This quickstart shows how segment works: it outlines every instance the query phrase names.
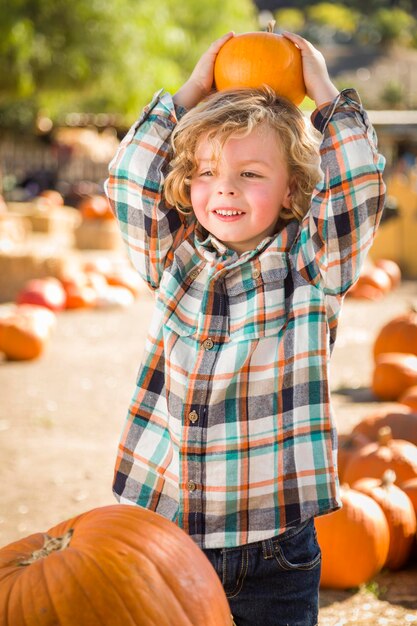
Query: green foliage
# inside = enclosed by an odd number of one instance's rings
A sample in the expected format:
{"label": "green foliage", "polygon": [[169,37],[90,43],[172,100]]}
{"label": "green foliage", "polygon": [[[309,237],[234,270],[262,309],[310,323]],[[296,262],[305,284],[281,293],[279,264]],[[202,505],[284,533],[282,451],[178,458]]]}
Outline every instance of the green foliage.
{"label": "green foliage", "polygon": [[400,108],[404,101],[404,89],[402,85],[396,81],[390,81],[385,87],[380,95],[381,100],[384,105],[389,108]]}
{"label": "green foliage", "polygon": [[372,23],[380,35],[382,43],[400,42],[406,44],[410,43],[417,29],[417,22],[415,18],[405,11],[399,8],[390,9],[382,8],[375,12],[372,19]]}
{"label": "green foliage", "polygon": [[341,4],[335,4],[327,2],[323,2],[307,9],[307,16],[309,21],[321,26],[329,27],[336,31],[336,30],[350,34],[354,33],[356,31],[358,22],[358,14],[345,6]]}
{"label": "green foliage", "polygon": [[256,13],[251,0],[214,0],[204,3],[193,0],[160,0],[157,6],[145,0],[87,0],[14,0],[3,13],[0,22],[0,64],[9,71],[0,73],[0,126],[27,126],[41,108],[43,114],[56,120],[71,111],[118,112],[124,115],[127,123],[133,120],[142,106],[156,90],[162,87],[175,91],[186,78],[200,55],[214,39],[231,30],[238,32],[257,29]]}
{"label": "green foliage", "polygon": [[290,32],[301,32],[304,27],[305,22],[305,18],[303,13],[301,10],[293,8],[284,8],[276,11],[274,16],[276,20],[277,24],[277,29],[281,31],[286,30]]}
{"label": "green foliage", "polygon": [[[409,12],[417,12],[417,0],[345,0],[339,4],[342,4],[350,9],[356,10],[368,16],[378,9],[383,8],[390,8],[397,7]],[[257,0],[257,4],[265,8],[267,5],[271,10],[288,6],[303,10],[315,5],[320,4],[320,0]]]}

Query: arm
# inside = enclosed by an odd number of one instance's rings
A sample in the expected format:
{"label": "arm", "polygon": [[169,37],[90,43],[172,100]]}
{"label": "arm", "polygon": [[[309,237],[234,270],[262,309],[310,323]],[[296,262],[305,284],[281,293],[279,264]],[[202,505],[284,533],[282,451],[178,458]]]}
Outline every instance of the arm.
{"label": "arm", "polygon": [[308,42],[297,36],[291,35],[291,39],[301,48],[303,59],[303,69],[308,95],[315,100],[317,108],[312,117],[313,124],[323,135],[320,151],[323,178],[313,194],[311,209],[303,221],[297,248],[295,262],[299,271],[310,282],[322,284],[326,293],[335,296],[343,295],[358,278],[362,264],[371,245],[382,212],[385,188],[382,177],[385,160],[377,151],[376,136],[358,96],[354,90],[346,90],[339,94],[335,86],[331,83],[323,56]]}
{"label": "arm", "polygon": [[172,260],[173,251],[193,231],[194,223],[189,224],[176,209],[167,205],[163,196],[163,185],[170,158],[170,136],[176,124],[187,108],[194,106],[210,91],[213,81],[213,68],[217,52],[223,44],[233,34],[228,34],[212,44],[207,52],[201,57],[189,79],[173,98],[168,94],[159,92],[145,109],[138,121],[134,124],[121,143],[117,153],[109,166],[109,176],[105,183],[105,190],[117,220],[132,263],[151,288],[157,289],[164,269]]}

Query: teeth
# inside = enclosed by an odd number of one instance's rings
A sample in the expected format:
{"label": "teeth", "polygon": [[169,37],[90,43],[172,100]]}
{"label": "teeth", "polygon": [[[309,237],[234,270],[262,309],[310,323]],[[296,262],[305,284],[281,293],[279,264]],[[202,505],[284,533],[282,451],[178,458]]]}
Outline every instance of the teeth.
{"label": "teeth", "polygon": [[234,210],[230,211],[224,210],[215,210],[216,213],[225,216],[240,215],[244,213],[241,211]]}

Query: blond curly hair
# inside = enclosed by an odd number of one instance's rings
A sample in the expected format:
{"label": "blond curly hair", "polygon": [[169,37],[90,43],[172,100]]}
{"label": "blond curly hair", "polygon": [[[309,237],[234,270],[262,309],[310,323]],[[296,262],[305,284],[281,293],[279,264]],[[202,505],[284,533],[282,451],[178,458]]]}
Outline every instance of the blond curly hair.
{"label": "blond curly hair", "polygon": [[260,89],[236,89],[214,93],[184,115],[177,125],[173,132],[171,140],[173,155],[170,165],[170,170],[165,180],[164,193],[167,202],[185,215],[192,212],[190,193],[191,178],[197,169],[196,150],[198,142],[204,137],[213,143],[217,157],[229,137],[244,137],[260,124],[267,125],[274,130],[288,168],[291,192],[291,207],[281,209],[280,218],[284,220],[296,219],[300,221],[309,209],[312,192],[322,175],[319,163],[319,135],[297,107],[286,99],[278,96],[267,86]]}

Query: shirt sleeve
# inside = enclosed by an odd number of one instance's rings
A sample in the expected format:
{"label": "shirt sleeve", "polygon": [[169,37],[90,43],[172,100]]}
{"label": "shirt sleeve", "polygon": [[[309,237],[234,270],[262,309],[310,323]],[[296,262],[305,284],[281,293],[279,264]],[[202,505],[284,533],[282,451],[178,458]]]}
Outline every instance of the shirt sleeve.
{"label": "shirt sleeve", "polygon": [[152,289],[157,289],[164,269],[170,262],[177,243],[187,236],[187,221],[176,209],[167,205],[163,196],[163,186],[170,159],[170,136],[177,122],[186,111],[181,107],[176,107],[171,96],[161,90],[157,92],[149,105],[145,107],[140,117],[124,137],[114,158],[109,165],[109,176],[105,183],[105,190],[118,223],[132,263],[142,277]]}
{"label": "shirt sleeve", "polygon": [[323,176],[312,197],[311,208],[302,223],[295,252],[297,269],[310,282],[321,285],[327,295],[342,297],[359,276],[362,264],[371,245],[381,216],[384,202],[385,187],[382,177],[385,161],[384,157],[378,153],[376,136],[373,128],[355,90],[349,89],[341,92],[334,101],[323,106],[312,114],[312,124],[323,134],[320,151]]}

